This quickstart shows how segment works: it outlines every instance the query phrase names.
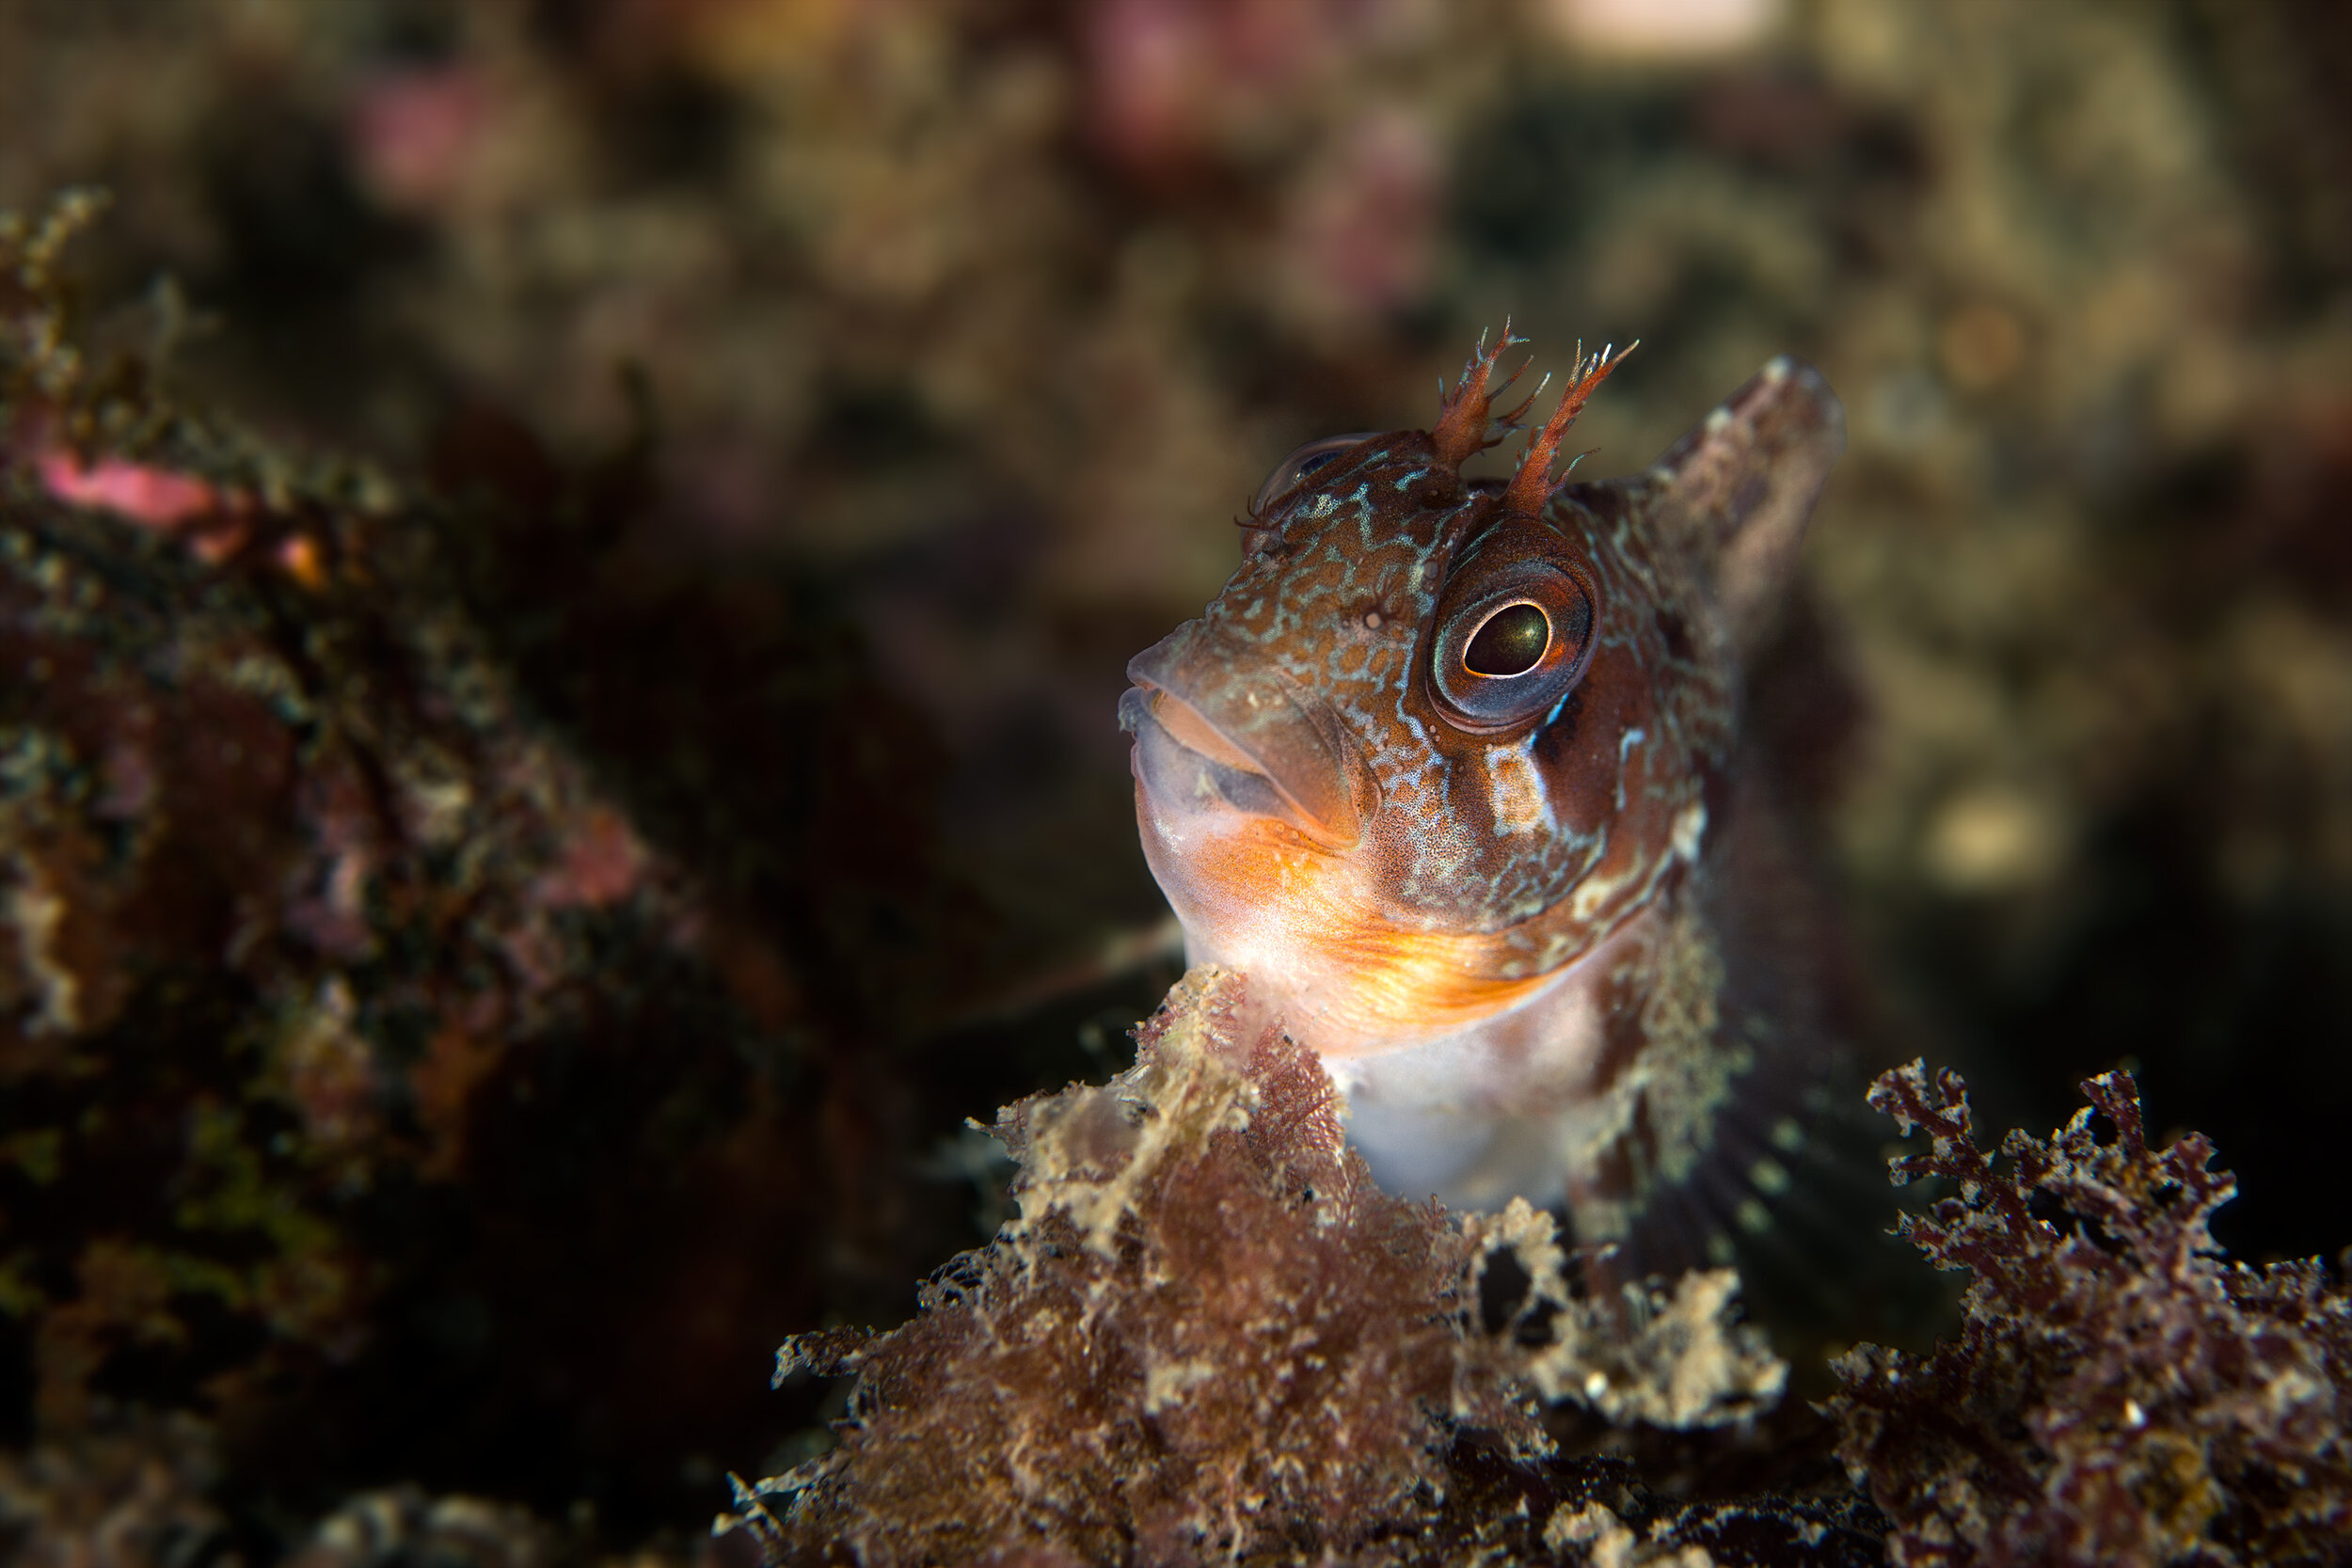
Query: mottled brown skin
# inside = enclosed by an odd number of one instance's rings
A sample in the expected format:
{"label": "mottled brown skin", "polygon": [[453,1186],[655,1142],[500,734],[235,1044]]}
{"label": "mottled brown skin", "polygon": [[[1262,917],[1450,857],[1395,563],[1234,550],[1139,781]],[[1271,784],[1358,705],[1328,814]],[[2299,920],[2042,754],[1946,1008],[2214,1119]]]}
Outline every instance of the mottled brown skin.
{"label": "mottled brown skin", "polygon": [[[1134,660],[1121,720],[1135,733],[1138,813],[1147,856],[1184,927],[1191,954],[1247,973],[1259,1006],[1322,1055],[1351,1097],[1351,1131],[1385,1181],[1463,1203],[1566,1202],[1590,1234],[1623,1237],[1664,1188],[1687,1189],[1706,1228],[1737,1222],[1738,1195],[1697,1196],[1720,1154],[1716,1113],[1763,1063],[1785,1063],[1808,1004],[1785,980],[1756,978],[1758,889],[1772,881],[1771,846],[1758,844],[1738,762],[1741,661],[1771,620],[1813,499],[1843,442],[1836,401],[1814,372],[1777,360],[1642,476],[1600,484],[1553,483],[1553,454],[1568,422],[1615,362],[1588,361],[1508,483],[1465,481],[1460,465],[1517,420],[1492,411],[1488,382],[1501,347],[1473,361],[1435,428],[1318,444],[1278,471],[1250,515],[1244,563],[1205,612]],[[1774,1185],[1762,1147],[1739,1150],[1744,1185]]]}

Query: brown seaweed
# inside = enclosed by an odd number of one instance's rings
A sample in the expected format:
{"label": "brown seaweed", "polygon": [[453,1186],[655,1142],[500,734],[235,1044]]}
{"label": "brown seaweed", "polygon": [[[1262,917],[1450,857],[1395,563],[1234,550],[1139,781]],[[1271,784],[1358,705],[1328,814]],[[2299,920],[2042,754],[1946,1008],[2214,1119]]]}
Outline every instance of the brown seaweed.
{"label": "brown seaweed", "polygon": [[[1696,1275],[1623,1304],[1577,1297],[1549,1219],[1518,1204],[1502,1216],[1455,1216],[1381,1193],[1343,1140],[1337,1096],[1318,1059],[1279,1033],[1235,1038],[1240,977],[1204,967],[1188,976],[1140,1036],[1136,1066],[1104,1087],[1080,1086],[1008,1108],[995,1128],[1019,1163],[1019,1217],[989,1246],[958,1259],[928,1283],[916,1319],[884,1335],[836,1328],[796,1337],[778,1353],[778,1381],[803,1370],[855,1378],[838,1448],[741,1493],[736,1525],[758,1534],[772,1561],[1133,1561],[1445,1560],[1480,1544],[1534,1559],[1576,1546],[1624,1561],[1661,1560],[1705,1539],[1762,1544],[1760,1560],[1848,1560],[1872,1539],[1848,1508],[1770,1499],[1685,1507],[1646,1498],[1621,1460],[1558,1460],[1540,1418],[1540,1396],[1575,1399],[1618,1417],[1688,1427],[1749,1420],[1777,1397],[1786,1370],[1734,1316],[1728,1275]],[[1506,1253],[1518,1273],[1515,1292],[1481,1289]]]}
{"label": "brown seaweed", "polygon": [[[1871,1102],[1934,1144],[1894,1162],[1898,1182],[1941,1176],[1958,1190],[1900,1226],[1933,1263],[1973,1274],[1961,1331],[1924,1355],[1864,1344],[1835,1364],[1845,1388],[1825,1406],[1859,1499],[1772,1494],[1672,1502],[1645,1490],[1638,1460],[1556,1452],[1537,1417],[1542,1399],[1577,1398],[1613,1421],[1687,1426],[1752,1416],[1776,1393],[1782,1370],[1719,1309],[1729,1281],[1694,1274],[1636,1312],[1578,1296],[1549,1221],[1518,1204],[1502,1216],[1459,1218],[1378,1194],[1342,1142],[1332,1093],[1317,1064],[1277,1033],[1238,1053],[1230,1032],[1237,978],[1201,970],[1143,1033],[1136,1068],[1104,1088],[1079,1087],[1007,1109],[996,1128],[1020,1163],[1020,1220],[932,1280],[914,1322],[886,1335],[834,1328],[795,1338],[779,1353],[778,1380],[804,1370],[856,1379],[837,1449],[739,1495],[739,1514],[773,1563],[951,1561],[1436,1560],[1487,1548],[1518,1561],[1905,1562],[2335,1562],[2352,1528],[2352,1306],[2314,1260],[2257,1267],[2224,1259],[2207,1224],[2234,1188],[2201,1134],[2152,1150],[2129,1075],[2106,1074],[2084,1085],[2091,1105],[2047,1141],[2011,1132],[1999,1165],[1974,1142],[1963,1085],[1911,1066],[1882,1077]],[[1479,1288],[1505,1252],[1523,1279],[1499,1315]],[[1664,1324],[1667,1354],[1638,1351]]]}
{"label": "brown seaweed", "polygon": [[1846,1389],[1830,1402],[1852,1476],[1893,1522],[1892,1554],[1905,1564],[2070,1561],[2267,1563],[2343,1561],[2352,1530],[2352,1305],[2316,1259],[2256,1266],[2223,1259],[2208,1222],[2236,1189],[2201,1133],[2151,1148],[2131,1074],[2110,1071],[2081,1085],[2090,1103],[2049,1140],[2012,1131],[1999,1148],[2004,1168],[1975,1141],[1964,1084],[1947,1069],[1931,1081],[1916,1063],[1883,1075],[1870,1099],[1906,1132],[1925,1129],[1932,1146],[1892,1163],[1898,1184],[1931,1175],[1954,1182],[1958,1193],[1900,1222],[1903,1232],[1940,1268],[1968,1271],[1964,1327],[1925,1357],[1866,1344],[1836,1364]]}

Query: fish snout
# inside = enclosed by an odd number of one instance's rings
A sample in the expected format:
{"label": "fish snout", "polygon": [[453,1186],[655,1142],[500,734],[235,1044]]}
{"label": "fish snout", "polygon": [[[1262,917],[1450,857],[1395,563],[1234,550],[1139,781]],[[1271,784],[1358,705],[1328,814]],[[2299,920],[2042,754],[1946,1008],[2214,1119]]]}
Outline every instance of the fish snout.
{"label": "fish snout", "polygon": [[1343,849],[1356,844],[1377,803],[1377,790],[1353,742],[1327,705],[1250,657],[1250,651],[1194,621],[1131,660],[1126,671],[1134,686],[1120,701],[1120,723],[1135,736],[1135,766],[1138,779],[1162,810],[1176,810],[1217,800],[1242,813],[1282,819],[1326,847]]}

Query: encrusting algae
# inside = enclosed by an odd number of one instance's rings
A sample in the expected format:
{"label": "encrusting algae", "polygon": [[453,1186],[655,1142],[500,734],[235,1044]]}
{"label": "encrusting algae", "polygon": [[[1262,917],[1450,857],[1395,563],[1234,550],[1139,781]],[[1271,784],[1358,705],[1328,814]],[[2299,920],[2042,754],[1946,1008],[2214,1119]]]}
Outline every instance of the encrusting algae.
{"label": "encrusting algae", "polygon": [[[757,1532],[773,1561],[951,1562],[1025,1551],[1047,1561],[1429,1561],[1471,1547],[1535,1551],[1551,1511],[1588,1507],[1587,1490],[1637,1498],[1611,1461],[1554,1471],[1537,1397],[1567,1397],[1620,1417],[1689,1427],[1740,1422],[1772,1404],[1787,1370],[1733,1314],[1729,1274],[1691,1275],[1671,1296],[1576,1297],[1550,1219],[1520,1203],[1498,1216],[1458,1215],[1383,1193],[1343,1136],[1338,1095],[1314,1055],[1275,1030],[1249,1030],[1243,978],[1208,967],[1190,974],[1140,1033],[1136,1065],[1103,1087],[1073,1087],[1007,1108],[994,1130],[1016,1158],[1018,1215],[990,1245],[956,1259],[927,1283],[915,1319],[885,1335],[826,1329],[786,1343],[776,1371],[855,1375],[839,1448],[741,1493],[737,1524]],[[1749,1540],[1852,1537],[1851,1505],[1772,1502],[1740,1509],[1648,1509],[1659,1540],[1697,1545],[1734,1527]],[[1560,1502],[1538,1514],[1520,1497],[1490,1517],[1463,1510],[1503,1480]],[[1500,1300],[1485,1288],[1489,1269],[1517,1270],[1518,1292]]]}
{"label": "encrusting algae", "polygon": [[[2000,1168],[1973,1143],[1962,1085],[1909,1067],[1883,1075],[1871,1101],[1934,1146],[1894,1162],[1897,1181],[1941,1177],[1957,1191],[1901,1228],[1938,1266],[1971,1272],[1964,1327],[1926,1356],[1862,1344],[1836,1364],[1844,1390],[1823,1406],[1852,1483],[1674,1501],[1645,1490],[1636,1464],[1553,1446],[1540,1402],[1566,1398],[1629,1426],[1690,1427],[1753,1420],[1780,1394],[1787,1370],[1735,1316],[1727,1270],[1610,1302],[1580,1295],[1549,1218],[1518,1203],[1499,1216],[1456,1215],[1384,1195],[1341,1135],[1335,1091],[1312,1055],[1275,1032],[1236,1036],[1242,979],[1201,969],[1140,1033],[1136,1067],[1103,1087],[1077,1087],[1007,1108],[995,1129],[1018,1160],[1019,1219],[932,1278],[914,1321],[884,1335],[835,1329],[797,1337],[779,1352],[778,1381],[803,1370],[855,1378],[837,1449],[739,1494],[722,1528],[749,1528],[772,1563],[1468,1561],[1626,1564],[2336,1563],[2352,1531],[2352,1302],[2316,1261],[2255,1268],[2220,1259],[2204,1225],[2233,1189],[2200,1136],[2151,1150],[2128,1075],[2086,1084],[2091,1105],[2049,1142],[2012,1132]],[[1488,1274],[1513,1270],[1522,1282],[1497,1311]]]}

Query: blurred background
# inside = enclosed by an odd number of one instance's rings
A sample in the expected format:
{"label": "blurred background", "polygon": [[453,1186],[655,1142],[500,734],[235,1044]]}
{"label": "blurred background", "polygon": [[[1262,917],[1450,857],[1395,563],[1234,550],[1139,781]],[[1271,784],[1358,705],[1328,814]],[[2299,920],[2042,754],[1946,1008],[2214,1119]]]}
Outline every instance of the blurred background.
{"label": "blurred background", "polygon": [[[205,1010],[127,1011],[85,1042],[110,1065],[42,1115],[154,1085],[158,1147],[194,1148],[204,1105],[278,1105],[294,1142],[255,1157],[355,1264],[348,1289],[298,1323],[188,1269],[106,1299],[92,1238],[249,1265],[312,1242],[202,1239],[183,1202],[90,1197],[24,1156],[1,1180],[2,1519],[112,1507],[155,1475],[152,1513],[257,1560],[428,1528],[601,1550],[689,1538],[724,1499],[723,1471],[777,1469],[814,1441],[825,1389],[765,1390],[767,1352],[788,1331],[911,1312],[914,1281],[995,1223],[988,1146],[961,1123],[1033,1089],[1107,1072],[1177,967],[1136,841],[1117,701],[1124,661],[1211,597],[1239,553],[1231,517],[1293,445],[1337,431],[1427,424],[1438,381],[1506,318],[1556,370],[1580,340],[1644,342],[1578,426],[1589,475],[1635,469],[1776,352],[1816,361],[1847,402],[1852,443],[1819,513],[1766,725],[1807,763],[1807,822],[1904,1056],[1963,1066],[1994,1126],[2062,1120],[2079,1077],[2122,1061],[2141,1072],[2153,1125],[2211,1133],[2244,1192],[2218,1228],[2247,1257],[2331,1253],[2352,1237],[2337,1160],[2352,1068],[2352,19],[2326,0],[1889,4],[1842,0],[15,0],[0,7],[0,208],[97,183],[114,204],[71,252],[90,341],[145,356],[173,399],[227,411],[286,450],[359,453],[418,499],[460,610],[513,688],[515,721],[578,768],[570,907],[608,919],[657,863],[691,910],[692,942],[595,932],[580,972],[639,970],[647,994],[555,1031],[480,1024],[453,1082],[435,1030],[373,1008],[380,965],[293,942]],[[332,1015],[393,1127],[443,1105],[468,1136],[312,1158],[325,1123],[267,1061],[303,1036],[288,1007]],[[246,1040],[203,1083],[149,1075],[173,1032]],[[449,1494],[493,1500],[450,1525]]]}

